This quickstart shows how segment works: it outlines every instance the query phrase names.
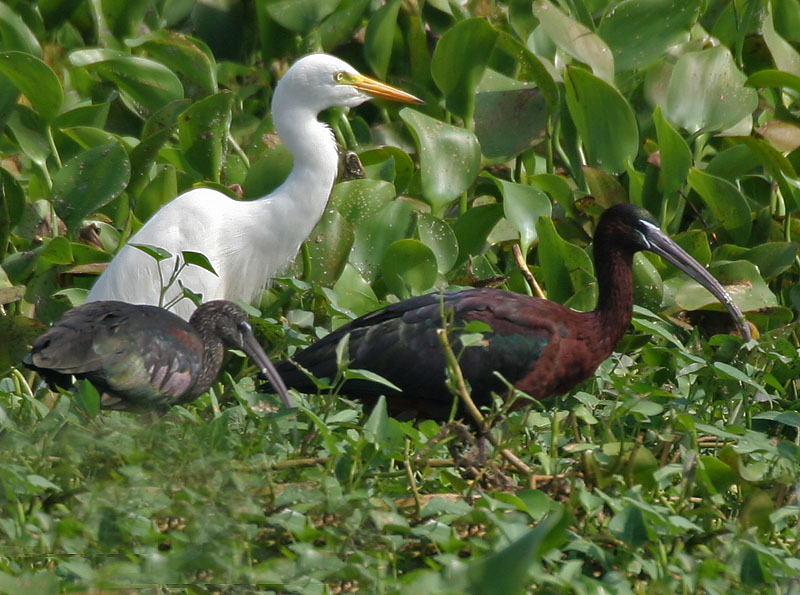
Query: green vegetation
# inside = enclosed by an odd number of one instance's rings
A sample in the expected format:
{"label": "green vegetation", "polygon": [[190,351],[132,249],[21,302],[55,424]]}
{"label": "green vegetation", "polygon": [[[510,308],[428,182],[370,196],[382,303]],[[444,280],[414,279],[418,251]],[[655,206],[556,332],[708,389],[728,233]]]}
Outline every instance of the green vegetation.
{"label": "green vegetation", "polygon": [[[800,263],[794,238],[800,234],[800,8],[799,0],[576,0],[568,1],[326,0],[49,0],[0,2],[0,490],[0,592],[52,593],[156,585],[169,592],[428,592],[789,593],[800,577],[800,421],[798,339],[793,322],[800,310]],[[35,335],[83,298],[101,264],[160,206],[193,185],[241,186],[247,199],[275,189],[291,166],[286,153],[270,134],[269,99],[274,79],[300,54],[324,49],[425,99],[425,106],[407,108],[373,102],[349,113],[326,113],[342,146],[359,156],[365,176],[338,182],[329,208],[292,269],[265,292],[254,325],[276,359],[291,354],[347,320],[400,297],[491,279],[514,291],[529,292],[510,250],[517,243],[549,297],[581,310],[594,307],[596,284],[589,255],[592,228],[602,207],[626,200],[647,207],[684,248],[721,280],[761,333],[757,343],[743,346],[713,298],[653,257],[637,257],[634,328],[593,378],[569,394],[495,419],[496,439],[532,469],[522,473],[489,448],[490,463],[476,475],[453,463],[468,450],[458,431],[388,418],[383,400],[368,408],[332,394],[296,395],[297,418],[278,410],[276,397],[258,393],[252,368],[234,356],[210,393],[157,419],[96,410],[97,396],[89,384],[55,396],[18,363]]]}

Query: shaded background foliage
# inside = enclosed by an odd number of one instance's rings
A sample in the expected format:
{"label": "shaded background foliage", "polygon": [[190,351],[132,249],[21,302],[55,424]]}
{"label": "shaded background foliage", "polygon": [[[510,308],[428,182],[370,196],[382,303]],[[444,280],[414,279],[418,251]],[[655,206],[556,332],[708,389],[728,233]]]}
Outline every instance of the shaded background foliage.
{"label": "shaded background foliage", "polygon": [[[33,589],[41,592],[151,583],[248,583],[290,591],[397,590],[516,592],[527,585],[557,591],[699,590],[725,592],[789,588],[800,569],[797,534],[798,428],[796,313],[800,307],[797,246],[800,169],[800,3],[796,0],[622,0],[531,1],[299,0],[197,2],[186,0],[50,0],[0,2],[0,411],[5,462],[0,473],[0,590]],[[597,299],[589,239],[601,208],[626,200],[647,207],[676,241],[721,280],[762,334],[757,347],[723,335],[731,326],[709,295],[652,256],[636,256],[634,329],[592,380],[567,396],[500,421],[498,437],[536,470],[533,478],[506,471],[518,490],[497,479],[468,482],[453,468],[436,423],[411,424],[388,418],[381,403],[362,420],[361,406],[335,396],[301,396],[298,421],[276,412],[238,360],[209,395],[154,422],[96,410],[97,394],[84,383],[67,395],[47,395],[17,363],[33,336],[83,298],[95,275],[142,222],[178,193],[199,184],[253,199],[276,188],[291,168],[291,158],[273,133],[268,108],[273,83],[297,56],[326,50],[423,98],[426,105],[408,109],[373,101],[346,115],[334,109],[325,114],[343,148],[352,152],[327,210],[293,267],[262,295],[257,327],[276,355],[289,355],[347,320],[396,299],[453,286],[495,283],[529,294],[510,252],[516,242],[550,298],[585,311]],[[288,429],[303,429],[301,445],[290,444]]]}

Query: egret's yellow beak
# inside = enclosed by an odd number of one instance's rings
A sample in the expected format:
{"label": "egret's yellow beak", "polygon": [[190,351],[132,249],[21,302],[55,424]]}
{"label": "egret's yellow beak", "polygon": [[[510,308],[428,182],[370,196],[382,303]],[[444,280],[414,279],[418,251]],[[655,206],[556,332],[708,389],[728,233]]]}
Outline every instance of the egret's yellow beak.
{"label": "egret's yellow beak", "polygon": [[423,104],[422,100],[404,91],[382,82],[363,75],[347,75],[342,82],[353,86],[359,90],[374,97],[383,98],[399,102]]}

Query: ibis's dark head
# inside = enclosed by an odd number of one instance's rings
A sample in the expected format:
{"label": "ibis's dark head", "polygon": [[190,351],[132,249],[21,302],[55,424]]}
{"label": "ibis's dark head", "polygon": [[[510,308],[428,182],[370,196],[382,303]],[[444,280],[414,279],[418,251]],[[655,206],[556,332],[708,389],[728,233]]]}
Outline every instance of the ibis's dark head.
{"label": "ibis's dark head", "polygon": [[730,296],[714,277],[698,262],[678,245],[661,230],[652,215],[644,208],[629,204],[620,204],[609,208],[602,213],[595,235],[596,251],[599,243],[606,250],[621,249],[631,255],[637,251],[648,250],[658,255],[693,278],[710,292],[724,305],[736,322],[745,341],[749,341],[751,336],[749,327],[741,312]]}
{"label": "ibis's dark head", "polygon": [[243,308],[232,302],[224,300],[215,300],[203,304],[192,314],[189,323],[196,328],[203,338],[207,349],[215,343],[220,351],[222,345],[243,350],[253,361],[258,367],[263,375],[267,377],[287,408],[293,407],[288,395],[288,390],[263,349],[255,337],[248,315]]}

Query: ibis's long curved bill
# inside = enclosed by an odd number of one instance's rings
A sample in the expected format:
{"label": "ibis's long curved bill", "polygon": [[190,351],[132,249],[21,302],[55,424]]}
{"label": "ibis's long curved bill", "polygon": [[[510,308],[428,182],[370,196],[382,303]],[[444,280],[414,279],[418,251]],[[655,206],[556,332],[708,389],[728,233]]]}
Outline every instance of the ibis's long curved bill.
{"label": "ibis's long curved bill", "polygon": [[355,88],[374,97],[382,98],[405,103],[409,103],[424,104],[422,100],[408,93],[397,88],[372,78],[360,74],[358,75],[348,75],[344,82],[355,87]]}
{"label": "ibis's long curved bill", "polygon": [[247,332],[243,334],[243,343],[242,348],[247,354],[256,364],[259,368],[261,372],[270,382],[272,387],[280,397],[286,409],[294,407],[288,395],[288,390],[280,375],[252,333]]}
{"label": "ibis's long curved bill", "polygon": [[676,267],[682,270],[710,292],[722,303],[734,319],[746,343],[751,339],[750,328],[742,313],[731,297],[715,278],[698,262],[671,239],[660,229],[656,225],[646,224],[647,231],[643,234],[649,245],[649,250],[660,256]]}

